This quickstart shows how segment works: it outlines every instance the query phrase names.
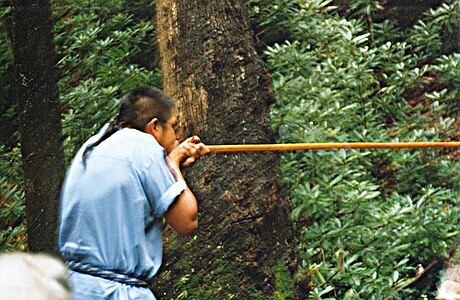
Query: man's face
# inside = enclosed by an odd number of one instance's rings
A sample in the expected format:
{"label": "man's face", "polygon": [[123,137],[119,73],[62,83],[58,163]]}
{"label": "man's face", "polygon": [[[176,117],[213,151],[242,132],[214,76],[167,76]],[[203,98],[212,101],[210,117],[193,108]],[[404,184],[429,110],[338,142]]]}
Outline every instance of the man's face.
{"label": "man's face", "polygon": [[150,133],[154,136],[157,141],[165,150],[168,155],[173,149],[177,147],[178,143],[176,137],[175,128],[177,124],[177,118],[175,114],[171,114],[171,116],[166,122],[162,124],[157,118],[156,122],[154,118],[152,125],[149,122],[150,127]]}

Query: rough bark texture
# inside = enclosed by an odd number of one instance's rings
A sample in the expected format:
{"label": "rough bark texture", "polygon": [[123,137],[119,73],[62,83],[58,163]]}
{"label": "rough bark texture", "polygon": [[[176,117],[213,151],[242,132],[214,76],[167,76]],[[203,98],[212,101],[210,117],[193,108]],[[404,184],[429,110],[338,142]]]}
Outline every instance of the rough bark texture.
{"label": "rough bark texture", "polygon": [[15,98],[20,107],[20,130],[26,200],[26,213],[29,250],[56,253],[56,239],[57,217],[59,201],[59,190],[64,172],[64,160],[61,145],[61,132],[60,113],[58,107],[58,95],[57,82],[54,67],[56,61],[52,40],[52,23],[50,6],[48,0],[11,0],[12,9],[11,38],[16,78]]}
{"label": "rough bark texture", "polygon": [[[167,238],[165,264],[154,288],[160,299],[230,299],[231,295],[238,299],[267,299],[274,291],[274,267],[281,262],[288,265],[294,269],[298,258],[294,231],[289,218],[290,206],[280,178],[279,157],[275,154],[240,153],[236,154],[209,154],[187,172],[187,180],[199,200],[200,216],[200,227],[194,239],[179,240],[171,233]],[[177,100],[184,135],[198,134],[206,144],[264,143],[274,142],[274,134],[270,127],[268,106],[275,100],[271,88],[271,80],[266,67],[255,51],[245,1],[161,0],[157,2],[157,25],[165,91]]]}

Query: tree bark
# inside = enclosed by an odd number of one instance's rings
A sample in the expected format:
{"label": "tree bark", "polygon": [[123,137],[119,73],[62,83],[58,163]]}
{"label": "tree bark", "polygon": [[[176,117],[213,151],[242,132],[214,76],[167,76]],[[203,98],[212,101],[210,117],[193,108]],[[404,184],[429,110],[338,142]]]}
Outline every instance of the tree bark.
{"label": "tree bark", "polygon": [[[295,232],[289,219],[290,207],[280,176],[278,155],[273,153],[242,153],[238,154],[211,154],[205,157],[186,173],[187,181],[199,200],[200,214],[200,227],[195,238],[186,241],[177,239],[173,234],[167,236],[165,265],[154,289],[159,293],[160,299],[227,299],[231,294],[237,299],[267,299],[274,291],[274,267],[281,263],[289,266],[292,272],[297,266],[298,256]],[[259,143],[271,143],[276,139],[270,126],[269,107],[275,100],[271,87],[271,79],[263,61],[257,56],[249,23],[249,17],[245,1],[169,0],[158,0],[157,5],[157,26],[163,75],[164,90],[176,99],[183,136],[198,134],[206,144]]]}
{"label": "tree bark", "polygon": [[59,192],[64,173],[64,158],[61,144],[61,129],[57,81],[55,69],[56,56],[53,44],[51,7],[47,0],[10,0],[12,10],[10,39],[12,47],[16,77],[15,98],[20,108],[20,122],[21,148],[23,163],[23,172],[25,188],[28,241],[28,246],[31,251],[55,253],[57,248],[56,238],[59,198]]}

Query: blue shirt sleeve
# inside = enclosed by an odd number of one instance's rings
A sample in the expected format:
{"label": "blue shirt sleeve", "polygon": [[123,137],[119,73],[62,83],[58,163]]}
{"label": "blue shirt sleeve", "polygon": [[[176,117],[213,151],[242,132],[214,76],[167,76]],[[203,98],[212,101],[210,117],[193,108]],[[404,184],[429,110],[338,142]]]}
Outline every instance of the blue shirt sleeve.
{"label": "blue shirt sleeve", "polygon": [[171,166],[169,160],[165,151],[161,147],[161,151],[152,151],[150,164],[141,175],[141,181],[143,184],[143,188],[154,215],[157,217],[162,217],[174,201],[186,187],[186,183],[182,180],[179,180],[175,170]]}

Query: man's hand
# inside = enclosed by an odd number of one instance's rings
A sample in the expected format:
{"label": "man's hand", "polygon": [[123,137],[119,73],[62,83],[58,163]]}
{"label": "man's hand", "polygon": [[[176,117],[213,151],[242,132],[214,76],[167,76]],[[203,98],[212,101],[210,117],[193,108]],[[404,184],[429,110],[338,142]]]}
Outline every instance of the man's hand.
{"label": "man's hand", "polygon": [[188,167],[194,163],[202,156],[208,153],[209,151],[208,147],[204,144],[203,144],[198,136],[192,136],[181,143],[168,155],[171,161],[178,167]]}

